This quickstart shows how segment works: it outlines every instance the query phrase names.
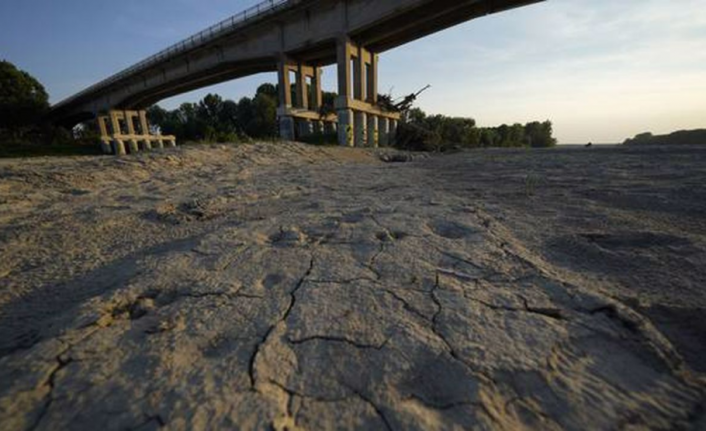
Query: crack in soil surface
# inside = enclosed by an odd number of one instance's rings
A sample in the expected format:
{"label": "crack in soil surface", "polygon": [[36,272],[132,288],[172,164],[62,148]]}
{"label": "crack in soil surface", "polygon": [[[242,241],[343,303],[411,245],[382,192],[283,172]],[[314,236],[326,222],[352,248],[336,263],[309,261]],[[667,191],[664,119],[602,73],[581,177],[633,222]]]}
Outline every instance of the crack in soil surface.
{"label": "crack in soil surface", "polygon": [[[706,225],[700,214],[706,213],[706,149],[688,148],[667,153],[659,149],[554,150],[541,152],[488,150],[410,159],[406,164],[381,163],[381,150],[327,148],[281,143],[183,148],[125,158],[71,158],[0,162],[0,423],[9,430],[96,429],[400,429],[608,429],[635,426],[658,429],[704,427],[706,327],[696,318],[706,309]],[[542,172],[543,184],[528,197],[523,179],[526,171]]]}

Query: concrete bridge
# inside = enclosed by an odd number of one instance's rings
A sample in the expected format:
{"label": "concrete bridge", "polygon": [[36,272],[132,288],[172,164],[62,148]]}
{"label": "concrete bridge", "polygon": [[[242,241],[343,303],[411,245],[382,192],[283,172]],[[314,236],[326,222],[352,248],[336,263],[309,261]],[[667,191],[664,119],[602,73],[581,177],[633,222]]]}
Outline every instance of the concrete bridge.
{"label": "concrete bridge", "polygon": [[[541,1],[540,0],[268,0],[197,34],[53,106],[51,116],[58,123],[70,126],[116,109],[136,111],[147,107],[165,98],[206,86],[262,72],[278,72],[279,94],[278,121],[282,138],[290,139],[325,128],[337,130],[340,145],[374,146],[392,140],[399,114],[387,112],[378,105],[378,55],[396,47],[472,19]],[[338,95],[335,105],[336,114],[321,115],[321,67],[337,63]],[[293,95],[289,90],[294,83],[296,90]]]}

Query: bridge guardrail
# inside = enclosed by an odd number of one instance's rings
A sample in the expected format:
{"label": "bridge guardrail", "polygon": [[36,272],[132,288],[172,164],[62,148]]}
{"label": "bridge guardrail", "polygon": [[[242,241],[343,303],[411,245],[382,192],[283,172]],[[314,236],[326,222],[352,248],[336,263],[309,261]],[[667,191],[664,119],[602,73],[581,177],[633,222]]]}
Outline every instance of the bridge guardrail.
{"label": "bridge guardrail", "polygon": [[200,46],[249,22],[274,13],[286,7],[292,0],[266,0],[238,13],[187,38],[99,82],[55,104],[52,108],[56,108],[69,103],[95,90],[108,86],[141,70],[146,69],[172,56]]}

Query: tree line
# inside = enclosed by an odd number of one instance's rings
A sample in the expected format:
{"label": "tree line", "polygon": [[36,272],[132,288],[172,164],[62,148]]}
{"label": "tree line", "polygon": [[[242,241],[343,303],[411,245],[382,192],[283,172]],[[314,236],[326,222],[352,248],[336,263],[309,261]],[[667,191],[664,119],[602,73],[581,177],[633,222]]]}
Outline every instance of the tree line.
{"label": "tree line", "polygon": [[550,121],[541,122],[537,121],[524,124],[503,125],[496,127],[478,127],[474,118],[452,117],[441,115],[428,115],[419,108],[414,108],[403,114],[399,127],[397,143],[398,147],[409,150],[442,152],[456,149],[494,147],[528,147],[539,148],[552,147],[556,145],[556,140],[553,136],[553,127]]}
{"label": "tree line", "polygon": [[277,135],[276,111],[278,104],[278,90],[276,86],[271,84],[263,84],[257,90],[254,98],[244,97],[237,102],[230,100],[225,100],[219,95],[209,94],[197,103],[183,103],[175,110],[166,110],[157,105],[148,108],[148,116],[152,124],[158,126],[162,133],[176,136],[179,141],[238,142],[249,139],[258,139],[271,138]]}
{"label": "tree line", "polygon": [[701,145],[706,144],[706,129],[697,129],[695,130],[684,130],[678,131],[665,135],[655,135],[650,132],[641,133],[632,138],[625,140],[623,145]]}
{"label": "tree line", "polygon": [[[197,103],[185,103],[173,110],[166,110],[156,105],[148,110],[150,121],[164,133],[174,135],[181,141],[237,142],[250,139],[266,139],[276,137],[278,133],[276,114],[278,102],[278,86],[271,84],[263,84],[257,90],[254,98],[244,97],[237,102],[210,93]],[[551,121],[508,125],[486,128],[478,127],[474,119],[439,115],[428,115],[418,107],[402,113],[396,146],[403,149],[421,151],[446,151],[454,149],[490,147],[551,147],[556,145]],[[334,107],[335,93],[324,92],[323,97],[322,115],[335,111]],[[336,135],[326,137],[331,145],[336,143]],[[386,100],[390,98],[382,95],[381,99]]]}
{"label": "tree line", "polygon": [[[148,109],[149,121],[164,134],[175,135],[179,141],[238,142],[255,139],[270,139],[278,137],[277,110],[279,97],[277,84],[265,83],[258,87],[254,97],[244,97],[236,101],[225,99],[218,95],[209,94],[197,103],[184,103],[174,110],[167,110],[156,104]],[[533,122],[523,125],[518,124],[487,128],[478,127],[474,119],[451,117],[440,115],[428,115],[418,107],[402,112],[396,145],[402,149],[428,151],[445,151],[462,148],[497,147],[549,147],[555,145],[551,122]],[[95,122],[85,123],[70,132],[48,124],[45,119],[50,107],[46,90],[38,80],[6,61],[0,61],[0,139],[3,145],[14,142],[52,143],[85,142],[97,139],[97,127]],[[323,92],[322,116],[334,112],[335,93]],[[336,134],[315,139],[308,139],[312,142],[336,144]],[[381,109],[391,110],[390,95],[380,95]]]}

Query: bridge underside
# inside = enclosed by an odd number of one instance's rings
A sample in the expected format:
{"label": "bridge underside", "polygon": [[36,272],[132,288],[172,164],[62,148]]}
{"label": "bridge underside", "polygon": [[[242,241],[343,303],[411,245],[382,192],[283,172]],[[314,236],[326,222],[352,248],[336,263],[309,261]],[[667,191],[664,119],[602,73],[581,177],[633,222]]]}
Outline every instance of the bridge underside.
{"label": "bridge underside", "polygon": [[[378,60],[381,53],[452,26],[489,14],[537,2],[542,0],[389,0],[384,2],[368,0],[293,0],[277,13],[245,25],[232,33],[216,37],[199,46],[169,57],[148,68],[54,107],[53,116],[59,123],[72,124],[112,109],[143,109],[165,98],[207,86],[263,72],[277,72],[280,91],[278,114],[281,137],[290,139],[310,133],[337,130],[339,143],[343,145],[375,145],[379,142],[386,143],[392,140],[399,115],[381,110],[377,105]],[[321,115],[321,67],[337,64],[338,93],[333,114]],[[288,90],[291,84],[296,86],[295,98]]]}

